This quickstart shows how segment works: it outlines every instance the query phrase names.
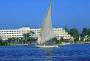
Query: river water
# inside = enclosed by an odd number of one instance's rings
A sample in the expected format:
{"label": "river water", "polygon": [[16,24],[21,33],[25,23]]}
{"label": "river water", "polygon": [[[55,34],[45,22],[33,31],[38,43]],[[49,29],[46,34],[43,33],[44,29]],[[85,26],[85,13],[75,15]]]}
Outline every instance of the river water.
{"label": "river water", "polygon": [[29,46],[0,46],[0,61],[90,61],[90,44],[73,44],[69,45],[60,45],[59,48],[37,48],[33,45]]}

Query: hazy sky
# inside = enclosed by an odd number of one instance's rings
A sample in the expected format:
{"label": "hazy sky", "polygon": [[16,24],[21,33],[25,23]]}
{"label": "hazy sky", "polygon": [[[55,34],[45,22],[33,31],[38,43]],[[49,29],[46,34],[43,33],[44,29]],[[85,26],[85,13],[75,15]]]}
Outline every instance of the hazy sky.
{"label": "hazy sky", "polygon": [[[32,27],[33,28],[38,28],[42,22],[46,13],[50,0],[0,0],[0,28],[18,28],[24,25],[27,25]],[[69,28],[74,27],[79,29],[79,30],[84,27],[89,27],[90,29],[90,0],[52,0],[52,17],[53,27],[64,27],[66,24]]]}

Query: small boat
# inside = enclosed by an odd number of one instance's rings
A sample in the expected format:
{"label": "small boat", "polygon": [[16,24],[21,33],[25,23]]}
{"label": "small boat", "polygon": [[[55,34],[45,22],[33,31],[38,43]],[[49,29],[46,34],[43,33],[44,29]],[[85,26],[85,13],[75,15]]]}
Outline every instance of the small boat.
{"label": "small boat", "polygon": [[40,44],[35,46],[38,48],[58,48],[60,46],[56,45],[45,45],[45,42],[49,41],[56,37],[53,31],[51,20],[51,0],[50,1],[50,2],[46,15],[44,20],[42,24],[41,23],[40,31],[40,35],[38,37],[37,43]]}
{"label": "small boat", "polygon": [[38,45],[35,47],[40,48],[58,48],[60,46],[56,45]]}

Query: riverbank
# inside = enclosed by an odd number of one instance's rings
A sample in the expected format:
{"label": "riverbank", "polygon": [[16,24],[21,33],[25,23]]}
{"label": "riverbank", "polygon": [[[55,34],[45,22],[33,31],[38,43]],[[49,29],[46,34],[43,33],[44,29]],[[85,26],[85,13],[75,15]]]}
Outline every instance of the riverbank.
{"label": "riverbank", "polygon": [[[77,44],[90,44],[90,42],[64,42],[56,44],[57,45],[64,45]],[[3,42],[4,43],[0,43],[0,46],[10,46],[15,45],[13,46],[18,45],[35,45],[37,43],[27,44],[11,44]]]}

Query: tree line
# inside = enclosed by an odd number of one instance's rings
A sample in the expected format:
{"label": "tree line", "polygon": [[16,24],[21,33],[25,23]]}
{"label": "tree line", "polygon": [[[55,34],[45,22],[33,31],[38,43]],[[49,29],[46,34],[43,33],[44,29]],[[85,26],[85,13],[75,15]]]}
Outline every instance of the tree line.
{"label": "tree line", "polygon": [[8,40],[2,40],[0,37],[0,45],[13,45],[22,44],[26,44],[30,45],[31,44],[35,44],[37,39],[38,38],[33,37],[34,33],[35,32],[30,31],[30,32],[23,34],[23,37],[16,37],[8,38]]}
{"label": "tree line", "polygon": [[[39,39],[37,37],[33,37],[33,36],[35,33],[31,31],[28,33],[23,34],[23,37],[16,37],[8,38],[8,40],[4,40],[4,42],[0,37],[0,45],[10,45],[13,44],[11,45],[18,44],[30,44],[28,45],[37,43],[37,39]],[[77,30],[79,29],[74,28],[68,29],[68,27],[66,27],[64,28],[67,33],[68,31],[68,35],[69,34],[74,38],[73,42],[86,42],[90,42],[90,29],[88,28],[83,28],[81,32],[81,33]],[[53,44],[51,43],[58,44],[64,42],[71,42],[73,41],[68,40],[64,40],[62,37],[59,41],[57,38],[53,38],[52,40],[46,42],[46,44]],[[54,41],[53,42],[53,40],[54,40]]]}
{"label": "tree line", "polygon": [[68,29],[68,27],[65,27],[65,31],[69,33],[74,39],[75,42],[90,42],[90,29],[88,28],[83,28],[81,32],[77,31],[79,30],[75,28]]}

